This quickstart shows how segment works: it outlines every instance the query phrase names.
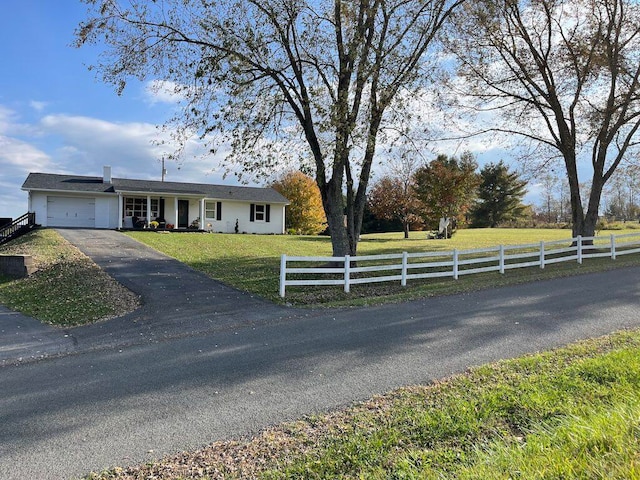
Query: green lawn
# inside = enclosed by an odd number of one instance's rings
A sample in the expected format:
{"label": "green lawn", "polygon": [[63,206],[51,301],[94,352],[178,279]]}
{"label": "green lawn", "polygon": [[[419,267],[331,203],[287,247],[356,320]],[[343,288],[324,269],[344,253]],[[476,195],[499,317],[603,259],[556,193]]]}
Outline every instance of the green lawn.
{"label": "green lawn", "polygon": [[270,428],[251,440],[217,442],[201,450],[183,453],[131,468],[119,468],[86,477],[92,479],[218,479],[222,478],[303,479],[444,479],[523,480],[640,479],[640,331],[632,331],[583,342],[554,351],[479,367],[467,373],[426,386],[406,387],[340,411],[308,417],[297,422]]}
{"label": "green lawn", "polygon": [[[292,256],[331,256],[331,246],[329,237],[299,236],[273,236],[193,233],[183,234],[163,234],[152,232],[128,232],[130,236],[191,266],[231,286],[254,293],[276,302],[282,301],[278,295],[279,264],[282,253]],[[396,283],[385,283],[353,286],[350,294],[345,294],[340,287],[287,287],[286,303],[297,305],[364,305],[374,303],[399,301],[433,295],[446,294],[569,275],[638,264],[640,260],[636,254],[616,260],[592,259],[579,266],[573,263],[565,263],[547,266],[544,271],[537,268],[510,270],[505,274],[491,273],[461,277],[457,282],[449,278],[417,281],[411,281],[406,289]],[[428,240],[425,232],[412,232],[408,240],[403,239],[402,233],[364,235],[358,247],[358,255],[410,252],[463,250],[506,245],[516,245],[571,238],[571,231],[556,229],[461,229],[449,240]],[[600,231],[601,236],[630,233],[635,230]]]}

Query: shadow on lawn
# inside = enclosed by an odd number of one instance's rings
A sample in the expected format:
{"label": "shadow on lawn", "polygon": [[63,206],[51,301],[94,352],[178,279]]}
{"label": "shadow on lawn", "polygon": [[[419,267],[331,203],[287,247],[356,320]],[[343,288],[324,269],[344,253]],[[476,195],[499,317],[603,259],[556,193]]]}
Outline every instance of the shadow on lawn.
{"label": "shadow on lawn", "polygon": [[[377,237],[371,238],[367,236],[362,237],[358,244],[358,255],[368,255],[396,253],[402,253],[403,251],[416,252],[450,251],[456,248],[454,244],[441,240],[427,239],[426,234],[420,238],[416,237],[406,239],[402,238],[400,233],[398,237],[381,238]],[[320,236],[299,236],[297,240],[301,242],[330,245],[330,237]],[[376,251],[367,251],[369,246]],[[398,246],[399,242],[402,245]]]}

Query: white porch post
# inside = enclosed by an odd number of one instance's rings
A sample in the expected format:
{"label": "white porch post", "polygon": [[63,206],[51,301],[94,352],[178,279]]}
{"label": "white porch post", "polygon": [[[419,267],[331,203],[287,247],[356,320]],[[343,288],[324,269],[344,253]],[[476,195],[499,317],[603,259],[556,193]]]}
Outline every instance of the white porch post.
{"label": "white porch post", "polygon": [[284,234],[286,233],[286,206],[283,206],[282,211],[282,228],[281,233]]}
{"label": "white porch post", "polygon": [[147,195],[147,227],[151,226],[150,225],[151,219],[151,199],[150,195]]}
{"label": "white porch post", "polygon": [[123,227],[123,217],[124,213],[123,206],[123,198],[121,193],[119,193],[118,196],[118,229],[122,229]]}
{"label": "white porch post", "polygon": [[178,206],[178,205],[178,196],[174,197],[174,206],[175,224],[175,228],[179,228]]}
{"label": "white porch post", "polygon": [[202,198],[199,203],[200,203],[199,207],[200,227],[201,230],[205,230],[206,225],[205,220],[205,200],[206,199]]}

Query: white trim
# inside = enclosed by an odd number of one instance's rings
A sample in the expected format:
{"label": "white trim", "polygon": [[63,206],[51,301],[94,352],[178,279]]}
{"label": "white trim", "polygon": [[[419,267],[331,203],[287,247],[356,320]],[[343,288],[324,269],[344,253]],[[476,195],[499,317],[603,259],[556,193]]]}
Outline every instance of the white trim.
{"label": "white trim", "polygon": [[[71,190],[49,189],[27,188],[20,188],[24,191],[30,193],[32,192],[37,193],[48,193],[46,194],[54,193],[60,196],[111,196],[111,197],[115,196],[116,192],[96,192],[80,190]],[[145,192],[145,196],[146,194],[149,192]]]}
{"label": "white trim", "polygon": [[[217,218],[216,211],[217,213],[217,206],[218,202],[217,200],[213,200],[205,199],[204,202],[205,202],[204,215],[205,220],[216,220]],[[214,207],[213,209],[206,208],[208,203],[213,203]],[[213,210],[213,216],[208,216],[206,211],[210,211]]]}
{"label": "white trim", "polygon": [[[254,222],[259,223],[267,223],[266,220],[266,203],[254,203]],[[263,217],[261,221],[258,218],[258,207],[263,207],[263,211],[261,212]]]}
{"label": "white trim", "polygon": [[119,192],[118,197],[118,229],[122,229],[123,227],[124,206],[123,197]]}
{"label": "white trim", "polygon": [[[187,197],[191,199],[198,198],[196,199],[204,198],[202,194],[194,194],[175,192],[137,191],[119,190],[115,190],[115,194],[116,193],[120,193],[126,196],[130,195],[145,196],[150,195],[156,197],[169,197],[178,196],[182,198]],[[114,192],[108,192],[107,194],[113,195]]]}

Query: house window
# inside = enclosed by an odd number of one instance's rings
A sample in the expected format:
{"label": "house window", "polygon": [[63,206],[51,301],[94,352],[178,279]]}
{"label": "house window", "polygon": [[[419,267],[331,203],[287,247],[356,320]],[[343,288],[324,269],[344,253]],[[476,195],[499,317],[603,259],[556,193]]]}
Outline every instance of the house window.
{"label": "house window", "polygon": [[222,203],[214,201],[205,201],[205,219],[214,219],[218,221],[222,221]]}
{"label": "house window", "polygon": [[250,222],[270,222],[270,204],[250,204]]}
{"label": "house window", "polygon": [[264,222],[265,220],[265,213],[266,209],[264,204],[256,204],[255,207],[255,221],[260,222]]}
{"label": "house window", "polygon": [[210,201],[206,201],[208,202],[205,202],[205,218],[210,219],[215,219],[216,207],[217,202]]}
{"label": "house window", "polygon": [[[124,202],[125,216],[130,217],[147,218],[147,199],[142,197],[125,197]],[[151,218],[154,219],[158,217],[159,211],[159,204],[158,199],[151,199]]]}

